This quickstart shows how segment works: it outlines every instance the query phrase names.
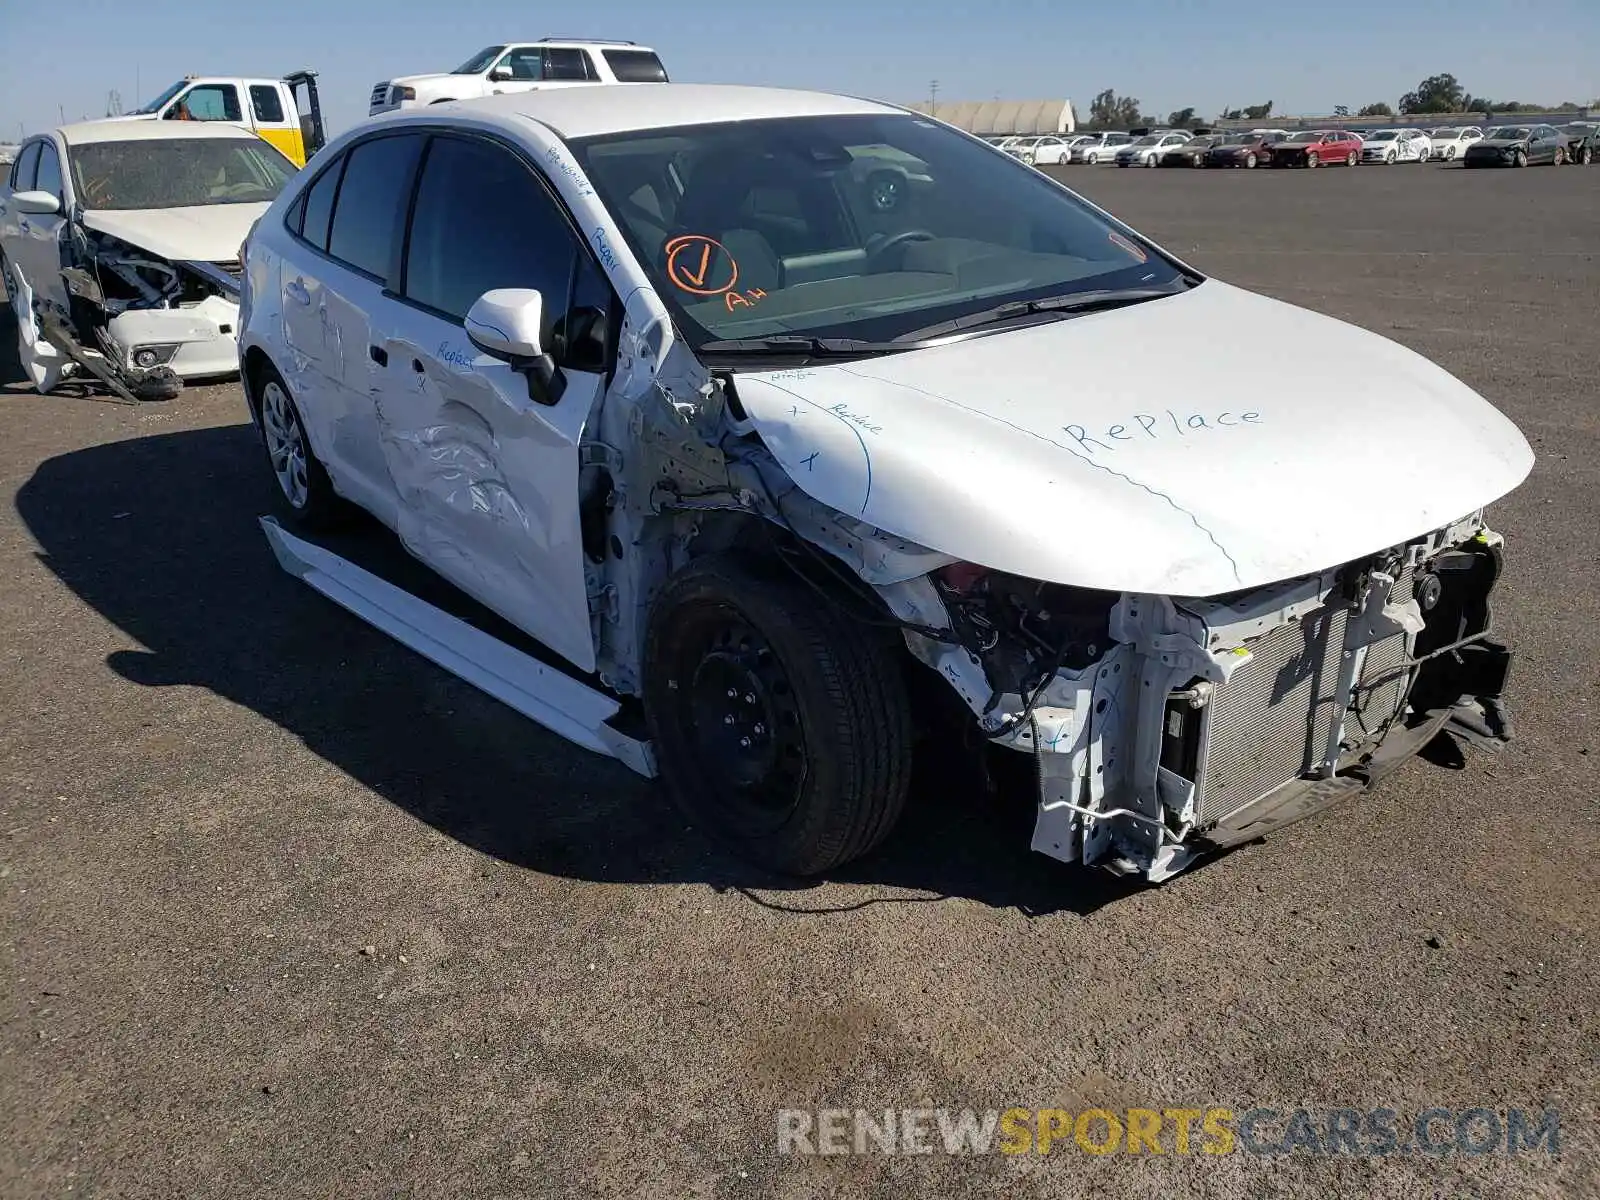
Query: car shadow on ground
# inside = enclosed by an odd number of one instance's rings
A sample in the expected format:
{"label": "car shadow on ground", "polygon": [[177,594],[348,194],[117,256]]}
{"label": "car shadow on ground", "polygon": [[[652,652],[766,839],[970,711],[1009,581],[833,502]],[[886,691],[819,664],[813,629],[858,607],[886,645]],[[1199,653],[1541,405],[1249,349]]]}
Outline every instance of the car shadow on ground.
{"label": "car shadow on ground", "polygon": [[[244,424],[130,439],[66,453],[42,462],[15,498],[20,517],[41,548],[40,559],[66,586],[145,649],[113,652],[106,663],[118,676],[141,685],[204,687],[271,720],[358,782],[458,841],[526,869],[603,883],[694,883],[743,891],[756,903],[805,914],[844,911],[871,904],[933,902],[953,897],[1030,913],[1090,912],[1138,890],[1138,884],[1056,863],[1028,849],[1033,810],[1025,794],[994,795],[949,762],[924,761],[901,827],[879,851],[826,877],[833,883],[891,886],[914,895],[862,894],[776,877],[743,865],[688,827],[660,789],[616,764],[575,748],[422,660],[281,571],[257,522],[274,498],[255,430]],[[368,520],[330,544],[438,603],[441,589],[454,593],[453,611],[472,604],[403,553],[393,536]],[[17,376],[0,350],[0,381]]]}

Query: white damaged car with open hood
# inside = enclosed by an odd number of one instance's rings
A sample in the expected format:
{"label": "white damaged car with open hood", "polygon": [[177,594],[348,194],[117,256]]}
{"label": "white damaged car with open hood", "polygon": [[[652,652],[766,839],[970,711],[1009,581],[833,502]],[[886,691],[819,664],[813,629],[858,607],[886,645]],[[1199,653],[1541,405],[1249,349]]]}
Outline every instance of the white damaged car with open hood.
{"label": "white damaged car with open hood", "polygon": [[[667,84],[509,95],[377,119],[338,137],[260,220],[247,245],[240,368],[283,511],[262,524],[284,568],[383,630],[575,742],[662,781],[700,825],[778,871],[816,874],[871,850],[904,808],[913,758],[931,740],[1023,766],[1037,805],[1034,850],[1155,880],[1361,790],[1446,728],[1489,745],[1510,736],[1503,694],[1512,653],[1489,628],[1503,545],[1483,509],[1524,481],[1534,456],[1514,424],[1446,370],[1381,335],[1211,279],[1046,176],[951,126],[882,103],[777,89]],[[419,560],[546,648],[536,657],[332,552],[314,536],[350,502],[376,515]],[[1216,347],[1231,338],[1248,348],[1316,342],[1351,370],[1240,373]]]}
{"label": "white damaged car with open hood", "polygon": [[25,141],[8,175],[0,179],[0,276],[17,322],[19,358],[33,386],[46,393],[74,374],[94,376],[126,401],[171,399],[189,379],[232,375],[237,367],[239,249],[252,224],[298,169],[285,155],[244,127],[213,122],[112,120],[71,124]]}

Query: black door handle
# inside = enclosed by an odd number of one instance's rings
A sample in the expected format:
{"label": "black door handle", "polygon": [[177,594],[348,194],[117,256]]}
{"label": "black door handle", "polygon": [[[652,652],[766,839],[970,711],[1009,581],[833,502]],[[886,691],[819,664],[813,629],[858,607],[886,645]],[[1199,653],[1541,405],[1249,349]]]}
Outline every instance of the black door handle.
{"label": "black door handle", "polygon": [[369,345],[369,355],[373,362],[381,366],[388,366],[388,353],[384,348],[374,345]]}
{"label": "black door handle", "polygon": [[412,369],[415,372],[420,374],[425,372],[424,366],[420,359],[414,358],[411,363]]}

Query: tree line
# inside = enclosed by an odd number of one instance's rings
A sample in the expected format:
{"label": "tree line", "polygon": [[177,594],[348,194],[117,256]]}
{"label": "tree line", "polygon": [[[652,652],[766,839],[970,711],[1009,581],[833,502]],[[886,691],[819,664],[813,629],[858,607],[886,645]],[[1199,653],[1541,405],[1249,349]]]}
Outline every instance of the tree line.
{"label": "tree line", "polygon": [[[1498,115],[1529,111],[1580,111],[1583,106],[1571,101],[1550,105],[1513,101],[1498,101],[1468,93],[1453,74],[1441,73],[1428,77],[1398,99],[1398,114],[1406,115],[1437,113],[1481,113],[1486,120]],[[1158,114],[1144,114],[1139,98],[1119,95],[1109,87],[1095,95],[1090,105],[1088,121],[1081,123],[1084,129],[1124,129],[1161,124]],[[1275,102],[1224,109],[1217,119],[1258,121],[1270,118]],[[1170,112],[1164,124],[1175,129],[1205,124],[1192,106]],[[1396,109],[1384,100],[1361,106],[1354,115],[1364,118],[1396,116]],[[1351,116],[1349,106],[1337,105],[1332,114],[1341,117]]]}

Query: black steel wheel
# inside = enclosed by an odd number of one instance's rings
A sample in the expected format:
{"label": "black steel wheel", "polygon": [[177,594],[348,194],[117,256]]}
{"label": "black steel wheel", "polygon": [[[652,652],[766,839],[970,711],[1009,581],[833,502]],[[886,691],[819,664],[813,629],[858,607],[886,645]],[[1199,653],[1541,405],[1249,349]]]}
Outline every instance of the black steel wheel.
{"label": "black steel wheel", "polygon": [[647,638],[644,703],[661,777],[672,797],[694,822],[751,861],[785,874],[812,875],[860,857],[888,836],[904,805],[912,755],[912,723],[898,658],[887,632],[848,615],[777,565],[768,572],[739,558],[718,555],[696,561],[669,580],[653,606]]}

